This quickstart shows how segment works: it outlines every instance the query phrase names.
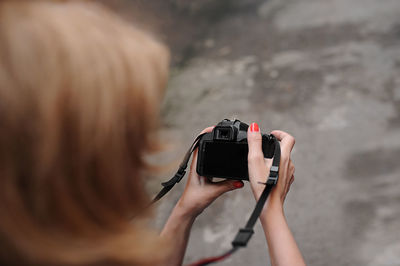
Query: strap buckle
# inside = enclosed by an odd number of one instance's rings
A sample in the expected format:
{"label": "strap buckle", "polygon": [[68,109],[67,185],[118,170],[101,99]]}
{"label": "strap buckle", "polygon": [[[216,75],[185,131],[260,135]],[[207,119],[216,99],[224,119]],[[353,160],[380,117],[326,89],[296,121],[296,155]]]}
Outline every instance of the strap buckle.
{"label": "strap buckle", "polygon": [[232,245],[235,247],[239,246],[241,247],[245,247],[254,232],[252,228],[241,228],[237,234],[235,238],[232,242]]}
{"label": "strap buckle", "polygon": [[279,174],[279,166],[271,166],[270,173],[269,177],[267,181],[267,184],[272,185],[276,185],[278,180]]}
{"label": "strap buckle", "polygon": [[177,179],[176,178],[176,183],[179,183],[185,175],[186,174],[186,170],[185,170],[181,168],[180,168],[175,175],[175,176]]}

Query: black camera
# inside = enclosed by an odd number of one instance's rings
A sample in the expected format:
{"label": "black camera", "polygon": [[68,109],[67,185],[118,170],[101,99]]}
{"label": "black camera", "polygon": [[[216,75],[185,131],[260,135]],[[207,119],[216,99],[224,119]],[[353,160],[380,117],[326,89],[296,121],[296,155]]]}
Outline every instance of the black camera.
{"label": "black camera", "polygon": [[[197,168],[197,173],[202,176],[209,177],[215,177],[239,180],[248,180],[248,150],[247,135],[248,125],[238,120],[233,121],[225,119],[214,128],[212,132],[204,134],[199,141]],[[272,158],[274,154],[274,136],[267,134],[262,134],[262,149],[265,158]]]}

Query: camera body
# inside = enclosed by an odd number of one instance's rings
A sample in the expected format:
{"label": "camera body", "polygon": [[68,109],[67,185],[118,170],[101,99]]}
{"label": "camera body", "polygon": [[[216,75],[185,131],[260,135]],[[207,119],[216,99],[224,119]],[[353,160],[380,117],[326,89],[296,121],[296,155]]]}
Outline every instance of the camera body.
{"label": "camera body", "polygon": [[[204,135],[199,141],[197,165],[196,170],[199,175],[207,177],[214,177],[238,180],[249,180],[248,175],[248,150],[247,135],[248,125],[238,120],[231,121],[233,120],[224,119],[214,127],[213,131]],[[265,158],[272,158],[274,153],[274,136],[267,134],[262,134],[262,150]]]}

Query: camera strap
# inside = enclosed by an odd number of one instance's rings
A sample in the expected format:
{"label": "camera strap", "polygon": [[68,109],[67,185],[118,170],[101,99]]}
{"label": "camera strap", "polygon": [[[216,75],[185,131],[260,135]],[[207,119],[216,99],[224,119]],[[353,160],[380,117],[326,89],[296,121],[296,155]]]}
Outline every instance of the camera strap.
{"label": "camera strap", "polygon": [[267,199],[274,185],[277,183],[279,174],[279,167],[281,154],[280,145],[277,139],[273,137],[275,146],[274,151],[274,155],[272,163],[270,170],[269,176],[266,183],[261,183],[266,185],[265,187],[245,227],[240,229],[238,233],[232,243],[232,247],[245,247],[254,232],[253,228],[258,218],[261,213]]}
{"label": "camera strap", "polygon": [[196,148],[198,147],[199,141],[206,133],[201,133],[203,134],[198,135],[186,153],[180,165],[178,170],[175,174],[171,179],[167,181],[162,183],[163,188],[162,189],[154,198],[151,203],[152,204],[159,200],[160,199],[172,189],[176,183],[179,183],[184,176],[186,172],[187,166],[190,159],[191,155]]}
{"label": "camera strap", "polygon": [[[247,244],[254,232],[253,228],[261,212],[274,185],[277,183],[279,174],[279,168],[281,153],[280,145],[277,139],[272,135],[274,142],[274,152],[272,164],[268,178],[265,183],[260,183],[266,185],[251,215],[244,228],[241,228],[232,242],[232,247],[230,250],[219,256],[207,258],[189,265],[191,266],[199,266],[206,265],[223,260],[228,257],[240,248],[248,246]],[[186,172],[186,170],[190,157],[193,152],[198,146],[199,141],[205,133],[203,133],[196,138],[187,152],[176,174],[169,180],[162,183],[163,188],[154,198],[151,203],[153,203],[157,201],[170,191],[175,184],[180,182]]]}

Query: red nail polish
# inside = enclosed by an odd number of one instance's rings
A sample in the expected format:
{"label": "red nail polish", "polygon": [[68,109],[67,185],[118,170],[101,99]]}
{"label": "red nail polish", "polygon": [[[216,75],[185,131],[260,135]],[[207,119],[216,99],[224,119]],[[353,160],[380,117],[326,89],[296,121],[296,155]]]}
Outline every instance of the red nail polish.
{"label": "red nail polish", "polygon": [[232,184],[235,186],[233,187],[240,188],[244,186],[243,182],[240,181],[236,181]]}
{"label": "red nail polish", "polygon": [[258,132],[259,131],[259,127],[257,123],[252,123],[250,127],[250,131],[253,132]]}

